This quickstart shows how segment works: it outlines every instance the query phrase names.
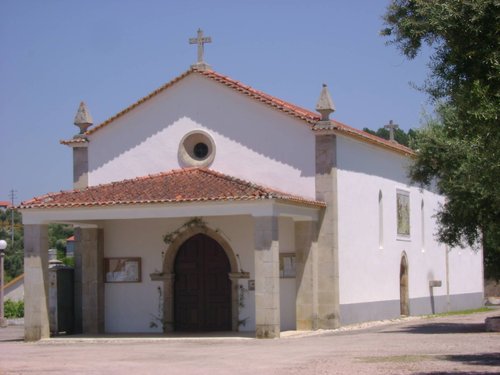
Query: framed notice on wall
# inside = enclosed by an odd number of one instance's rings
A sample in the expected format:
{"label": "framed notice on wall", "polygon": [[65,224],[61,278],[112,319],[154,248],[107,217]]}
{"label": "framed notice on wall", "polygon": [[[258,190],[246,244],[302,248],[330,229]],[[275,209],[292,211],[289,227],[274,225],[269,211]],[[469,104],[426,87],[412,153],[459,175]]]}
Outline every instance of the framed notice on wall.
{"label": "framed notice on wall", "polygon": [[280,253],[280,278],[293,278],[296,276],[295,255],[294,253]]}
{"label": "framed notice on wall", "polygon": [[141,282],[141,257],[117,257],[115,258],[105,258],[104,270],[106,283],[114,283]]}

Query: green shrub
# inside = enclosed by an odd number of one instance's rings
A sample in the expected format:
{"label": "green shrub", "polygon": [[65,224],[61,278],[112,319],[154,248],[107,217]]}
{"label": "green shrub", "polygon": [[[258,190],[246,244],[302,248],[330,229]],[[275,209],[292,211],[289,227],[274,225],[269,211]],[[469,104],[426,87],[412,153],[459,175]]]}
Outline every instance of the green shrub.
{"label": "green shrub", "polygon": [[4,312],[5,318],[20,318],[24,317],[24,301],[13,301],[9,299],[7,299],[4,303]]}
{"label": "green shrub", "polygon": [[60,260],[67,266],[69,266],[75,268],[75,261],[74,257],[64,257]]}

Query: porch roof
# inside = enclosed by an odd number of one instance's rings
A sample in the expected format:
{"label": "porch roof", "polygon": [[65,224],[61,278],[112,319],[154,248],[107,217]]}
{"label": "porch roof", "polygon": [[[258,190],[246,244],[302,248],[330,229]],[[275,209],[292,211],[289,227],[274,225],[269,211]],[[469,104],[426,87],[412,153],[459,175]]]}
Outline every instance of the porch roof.
{"label": "porch roof", "polygon": [[28,209],[75,208],[106,206],[123,206],[165,203],[200,202],[218,202],[272,200],[320,208],[326,206],[324,202],[309,199],[279,191],[271,188],[262,186],[211,170],[202,168],[188,168],[95,186],[88,187],[82,190],[62,191],[58,193],[51,193],[22,202],[19,209]]}

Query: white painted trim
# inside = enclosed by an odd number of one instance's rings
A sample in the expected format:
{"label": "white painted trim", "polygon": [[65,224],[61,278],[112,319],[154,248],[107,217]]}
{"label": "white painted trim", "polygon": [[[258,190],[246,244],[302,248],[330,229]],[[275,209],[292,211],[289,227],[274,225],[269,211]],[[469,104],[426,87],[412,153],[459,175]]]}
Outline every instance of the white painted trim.
{"label": "white painted trim", "polygon": [[55,222],[79,223],[92,222],[99,220],[117,220],[159,218],[172,218],[202,216],[229,216],[240,215],[263,216],[286,216],[303,221],[318,221],[321,208],[303,206],[294,204],[287,204],[274,200],[263,200],[261,201],[219,202],[193,202],[158,204],[96,207],[62,208],[30,209],[21,210],[24,224],[45,224]]}

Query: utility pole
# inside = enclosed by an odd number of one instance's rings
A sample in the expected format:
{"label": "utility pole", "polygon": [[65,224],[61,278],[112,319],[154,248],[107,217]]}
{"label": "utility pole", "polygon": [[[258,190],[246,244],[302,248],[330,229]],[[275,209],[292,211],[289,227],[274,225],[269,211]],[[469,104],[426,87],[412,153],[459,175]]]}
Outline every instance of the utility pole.
{"label": "utility pole", "polygon": [[16,190],[12,189],[11,189],[9,193],[9,196],[11,200],[11,249],[14,249],[14,206],[15,208],[14,202],[16,195]]}

